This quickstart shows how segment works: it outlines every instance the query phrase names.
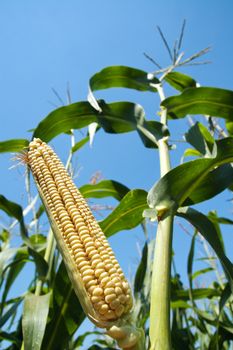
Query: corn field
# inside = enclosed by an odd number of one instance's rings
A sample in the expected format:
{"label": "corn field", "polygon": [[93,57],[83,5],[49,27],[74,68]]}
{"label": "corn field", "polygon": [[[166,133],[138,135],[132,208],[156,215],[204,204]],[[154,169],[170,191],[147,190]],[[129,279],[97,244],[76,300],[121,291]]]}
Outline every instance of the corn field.
{"label": "corn field", "polygon": [[[28,139],[8,139],[0,141],[0,153],[14,153],[17,166],[24,169],[25,188],[29,203],[24,207],[8,198],[7,193],[0,194],[0,208],[2,213],[11,220],[11,224],[0,231],[0,348],[6,350],[75,350],[80,349],[99,350],[103,349],[154,350],[223,350],[233,349],[233,266],[226,254],[223,235],[226,225],[232,225],[233,221],[227,217],[218,216],[217,210],[204,213],[199,209],[199,204],[218,196],[227,190],[230,198],[233,187],[233,131],[232,127],[233,109],[233,91],[221,88],[201,86],[192,76],[179,72],[181,68],[189,64],[208,52],[208,47],[185,59],[180,47],[174,52],[170,66],[151,72],[127,66],[108,66],[92,76],[89,81],[89,93],[86,101],[77,101],[55,109],[35,126]],[[142,178],[140,188],[129,188],[115,179],[97,180],[80,187],[74,175],[73,161],[83,147],[89,147],[95,138],[101,137],[99,129],[115,137],[119,134],[132,132],[137,134],[143,147],[154,152],[160,165],[160,178],[155,178],[151,189],[146,192]],[[122,231],[132,230],[139,227],[144,242],[140,247],[140,260],[132,279],[124,273],[109,243],[108,238]],[[102,93],[111,88],[126,88],[139,93],[155,94],[158,100],[157,115],[147,118],[142,105],[128,101],[108,102],[95,96],[97,91]],[[190,242],[187,262],[187,285],[175,267],[175,253],[173,249],[173,233],[177,218],[189,228]],[[183,118],[187,118],[187,129],[183,135],[186,148],[179,164],[173,165],[173,136],[170,126]],[[111,212],[104,211],[104,218],[98,221],[91,209],[94,200],[101,198],[107,201],[110,196],[118,202]],[[71,144],[66,164],[63,164],[52,143],[63,133]],[[200,244],[204,247],[202,261],[199,269],[193,268],[197,257],[196,246]],[[20,235],[18,246],[12,245],[12,234],[17,231]],[[19,280],[24,290],[18,294],[12,293]],[[87,317],[91,328],[84,332],[80,328]],[[30,271],[26,280],[21,277],[28,265]],[[153,230],[153,236],[147,235],[148,227]],[[40,229],[46,219],[46,232]],[[122,243],[122,250],[127,254],[127,248]],[[183,36],[182,28],[180,44]]]}

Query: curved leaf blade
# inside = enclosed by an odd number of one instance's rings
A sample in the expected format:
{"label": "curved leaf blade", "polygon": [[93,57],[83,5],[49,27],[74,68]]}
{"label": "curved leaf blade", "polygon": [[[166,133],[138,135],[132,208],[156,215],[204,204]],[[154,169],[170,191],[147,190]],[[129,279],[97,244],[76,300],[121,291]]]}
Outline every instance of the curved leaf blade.
{"label": "curved leaf blade", "polygon": [[196,82],[194,79],[187,75],[182,73],[173,71],[173,72],[168,73],[165,77],[164,80],[178,91],[182,91],[188,88],[196,87]]}
{"label": "curved leaf blade", "polygon": [[19,221],[21,234],[22,238],[29,246],[31,245],[29,240],[28,237],[27,230],[24,222],[23,213],[22,207],[16,203],[8,200],[7,198],[2,195],[0,195],[0,210],[3,210],[7,215],[15,218]]}
{"label": "curved leaf blade", "polygon": [[10,139],[12,140],[1,141],[0,144],[0,153],[9,152],[19,152],[28,147],[29,141],[25,139]]}
{"label": "curved leaf blade", "polygon": [[28,294],[25,299],[22,322],[23,333],[24,345],[24,350],[40,350],[45,330],[49,308],[50,293],[41,296],[37,296],[33,294]]}
{"label": "curved leaf blade", "polygon": [[146,241],[142,251],[142,255],[140,263],[137,269],[134,281],[134,293],[139,293],[141,290],[143,286],[144,280],[146,273],[147,269],[148,253],[148,245]]}
{"label": "curved leaf blade", "polygon": [[45,142],[48,142],[56,136],[62,133],[68,132],[71,129],[79,129],[84,127],[88,125],[93,122],[96,122],[96,116],[98,112],[89,104],[89,102],[82,101],[80,102],[74,103],[67,106],[61,107],[53,111],[46,117],[40,122],[34,131],[33,137],[40,138]]}
{"label": "curved leaf blade", "polygon": [[120,201],[130,190],[124,185],[116,181],[112,180],[103,180],[96,184],[86,184],[79,188],[80,191],[85,198],[97,198],[112,197]]}
{"label": "curved leaf blade", "polygon": [[212,198],[220,193],[226,189],[233,184],[233,168],[231,164],[224,164],[209,172],[204,179],[200,182],[198,186],[189,196],[183,203],[182,206],[186,206],[198,203]]}
{"label": "curved leaf blade", "polygon": [[60,349],[65,349],[69,341],[74,333],[78,328],[84,320],[85,316],[78,299],[74,291],[70,281],[63,261],[61,263],[55,278],[53,289],[53,306],[49,315],[50,321],[46,328],[44,339],[43,338],[42,350],[52,350],[57,348],[58,344]]}
{"label": "curved leaf blade", "polygon": [[233,91],[218,88],[206,87],[200,87],[198,88],[189,88],[184,90],[180,95],[176,96],[169,97],[162,102],[163,107],[167,108],[169,116],[173,119],[182,118],[189,114],[206,114],[212,116],[216,116],[224,118],[228,120],[232,120],[233,116]]}
{"label": "curved leaf blade", "polygon": [[120,133],[129,132],[135,130],[137,125],[137,120],[145,119],[145,114],[143,109],[140,105],[129,102],[115,102],[108,104],[101,100],[99,102],[102,112],[99,112],[97,118],[99,123],[107,133]]}
{"label": "curved leaf blade", "polygon": [[99,223],[104,233],[108,237],[119,231],[132,229],[138,225],[144,220],[142,214],[144,210],[147,206],[146,198],[147,196],[147,192],[143,190],[139,189],[135,189],[128,192],[118,205],[108,217]]}
{"label": "curved leaf blade", "polygon": [[181,208],[177,213],[177,215],[184,218],[190,222],[200,233],[207,241],[215,252],[219,259],[225,272],[228,279],[231,285],[231,289],[233,290],[233,265],[230,261],[226,256],[220,240],[214,225],[205,215],[201,213],[196,210],[189,208]]}
{"label": "curved leaf blade", "polygon": [[[226,138],[216,142],[213,149],[213,157],[209,158],[197,159],[180,165],[173,169],[164,176],[153,186],[148,195],[148,203],[151,208],[155,208],[161,215],[169,210],[176,210],[179,206],[183,206],[189,204],[193,204],[210,198],[228,186],[231,179],[231,168],[227,167],[230,175],[225,183],[223,168],[225,172],[226,167],[222,168],[223,164],[233,162],[233,138]],[[207,183],[210,182],[213,176],[213,183]],[[214,169],[220,166],[220,170]],[[217,187],[213,188],[213,184]]]}
{"label": "curved leaf blade", "polygon": [[159,80],[155,77],[152,79],[148,79],[148,75],[145,71],[130,67],[124,66],[110,66],[103,69],[99,72],[92,76],[90,80],[90,87],[92,91],[100,90],[104,89],[121,87],[124,88],[135,89],[141,91],[148,91],[157,92],[156,88],[152,87],[151,84],[158,84]]}
{"label": "curved leaf blade", "polygon": [[202,154],[205,155],[209,155],[212,151],[214,143],[214,139],[207,129],[204,125],[198,122],[196,124],[191,127],[185,135],[185,137],[186,141],[190,143],[194,148]]}
{"label": "curved leaf blade", "polygon": [[99,123],[107,133],[123,133],[132,131],[136,130],[141,138],[143,142],[146,147],[153,148],[157,147],[157,141],[165,136],[169,135],[168,129],[162,124],[158,122],[154,121],[147,121],[145,118],[145,113],[143,109],[140,105],[129,102],[116,102],[107,104],[102,100],[98,102],[101,108],[101,112],[98,113],[97,118]]}

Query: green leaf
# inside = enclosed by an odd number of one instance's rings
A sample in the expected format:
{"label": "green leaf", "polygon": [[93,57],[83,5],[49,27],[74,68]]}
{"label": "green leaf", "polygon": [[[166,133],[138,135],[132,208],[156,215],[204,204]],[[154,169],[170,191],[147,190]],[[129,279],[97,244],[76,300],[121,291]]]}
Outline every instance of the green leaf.
{"label": "green leaf", "polygon": [[165,136],[169,135],[168,129],[162,124],[158,122],[154,121],[145,121],[145,114],[143,108],[139,105],[129,102],[116,102],[109,104],[107,104],[102,100],[98,101],[102,111],[98,114],[97,118],[99,123],[107,133],[123,133],[132,131],[137,130],[145,146],[151,148],[156,146],[158,140]]}
{"label": "green leaf", "polygon": [[226,128],[230,135],[232,136],[233,134],[233,121],[227,120],[226,119],[225,125],[226,123]]}
{"label": "green leaf", "polygon": [[226,189],[233,183],[233,168],[231,164],[224,164],[213,170],[209,172],[204,179],[198,186],[190,196],[183,202],[182,206],[192,205],[212,198]]}
{"label": "green leaf", "polygon": [[210,198],[219,193],[230,185],[229,184],[232,178],[232,166],[223,164],[233,162],[233,138],[226,138],[221,140],[217,141],[213,149],[213,153],[212,158],[197,159],[180,165],[170,171],[155,184],[149,192],[148,197],[148,203],[150,207],[155,209],[159,215],[162,215],[169,210],[175,210],[180,206],[184,206],[200,202]]}
{"label": "green leaf", "polygon": [[7,267],[9,270],[6,277],[5,282],[4,288],[2,296],[2,303],[4,303],[7,297],[8,293],[14,282],[17,277],[25,265],[26,262],[28,258],[28,250],[25,246],[21,248],[17,249],[16,253],[13,258],[12,262]]}
{"label": "green leaf", "polygon": [[199,270],[192,274],[192,280],[193,280],[199,276],[206,273],[210,272],[214,270],[213,268],[209,267],[210,268],[206,268]]}
{"label": "green leaf", "polygon": [[129,132],[135,130],[137,125],[137,120],[145,119],[145,114],[143,108],[139,105],[129,102],[115,102],[108,104],[102,100],[98,101],[102,111],[103,112],[99,112],[98,117],[98,121],[105,131],[109,133],[122,133]]}
{"label": "green leaf", "polygon": [[157,143],[161,138],[165,136],[169,136],[169,131],[166,126],[158,122],[154,121],[138,120],[137,126],[137,130],[140,137],[145,147],[150,148],[157,148]]}
{"label": "green leaf", "polygon": [[15,332],[10,333],[2,331],[1,329],[0,332],[0,340],[5,340],[11,342],[11,343],[17,345],[15,346],[16,347],[12,346],[6,349],[7,350],[16,350],[20,349],[21,343],[20,339],[19,339],[15,336]]}
{"label": "green leaf", "polygon": [[89,136],[87,136],[85,137],[75,144],[72,148],[72,153],[74,153],[84,146],[89,140]]}
{"label": "green leaf", "polygon": [[0,330],[4,325],[11,317],[15,315],[16,312],[18,307],[20,304],[22,300],[22,298],[16,302],[14,302],[12,306],[9,308],[8,309],[1,317],[0,315]]}
{"label": "green leaf", "polygon": [[232,220],[228,218],[222,217],[218,217],[216,213],[212,211],[210,213],[209,211],[208,217],[213,223],[224,224],[226,224],[233,225],[233,220]]}
{"label": "green leaf", "polygon": [[0,276],[2,276],[3,271],[6,267],[8,262],[9,261],[14,257],[17,252],[18,252],[19,248],[6,248],[5,250],[1,251],[0,252]]}
{"label": "green leaf", "polygon": [[203,214],[193,209],[189,208],[183,208],[178,211],[177,215],[182,217],[189,221],[200,233],[207,241],[210,245],[218,257],[220,261],[228,279],[231,285],[231,289],[233,290],[233,266],[229,259],[225,255],[221,242],[215,228],[214,224]]}
{"label": "green leaf", "polygon": [[134,89],[141,91],[148,91],[157,92],[156,88],[152,87],[151,84],[158,84],[159,82],[158,78],[148,79],[147,72],[134,68],[125,66],[111,66],[106,68],[105,68],[91,77],[90,82],[90,87],[92,91],[118,87]]}
{"label": "green leaf", "polygon": [[45,261],[43,256],[34,249],[29,248],[28,250],[31,256],[32,256],[36,266],[36,272],[38,273],[38,277],[41,279],[45,280],[48,270],[48,263]]}
{"label": "green leaf", "polygon": [[23,334],[24,344],[24,350],[40,350],[45,330],[49,308],[50,297],[50,293],[41,296],[37,296],[33,294],[28,294],[25,298],[23,314],[22,323]]}
{"label": "green leaf", "polygon": [[139,189],[135,189],[128,192],[119,204],[107,218],[100,222],[100,226],[107,237],[108,237],[119,231],[132,229],[138,225],[144,220],[142,215],[143,211],[147,206],[146,200],[147,192]]}
{"label": "green leaf", "polygon": [[[195,288],[197,289],[193,289],[192,292],[193,299],[202,299],[215,297],[219,296],[219,292],[215,289],[211,288]],[[177,290],[172,290],[171,295],[171,300],[174,301],[180,300],[187,301],[190,299],[189,290],[181,290],[175,289]]]}
{"label": "green leaf", "polygon": [[196,87],[196,81],[192,78],[189,76],[179,72],[174,72],[174,71],[167,74],[164,79],[168,83],[173,87],[179,91],[182,91],[186,89],[187,88]]}
{"label": "green leaf", "polygon": [[199,157],[203,155],[198,151],[194,149],[189,148],[185,150],[183,155],[182,158],[183,159],[187,157]]}
{"label": "green leaf", "polygon": [[134,281],[134,293],[136,293],[140,292],[143,286],[145,276],[147,268],[148,250],[148,245],[146,241],[142,251],[142,255],[140,263],[137,269]]}
{"label": "green leaf", "polygon": [[74,345],[75,349],[78,348],[78,350],[80,346],[83,346],[83,344],[86,338],[90,335],[100,335],[100,337],[103,333],[96,331],[88,331],[83,334],[78,336],[79,337],[75,340]]}
{"label": "green leaf", "polygon": [[23,215],[23,211],[21,206],[16,203],[13,202],[8,200],[7,198],[2,195],[0,195],[0,210],[3,210],[8,216],[16,218],[19,221],[22,239],[29,245],[30,245],[30,240],[29,242],[27,231],[24,222]]}
{"label": "green leaf", "polygon": [[218,88],[206,87],[201,87],[197,88],[189,88],[184,90],[180,95],[176,96],[169,97],[162,102],[163,107],[167,108],[169,116],[174,119],[181,118],[185,117],[188,114],[204,114],[212,116],[216,116],[224,118],[228,120],[232,120],[233,114],[233,91]]}
{"label": "green leaf", "polygon": [[120,201],[129,191],[129,188],[118,182],[113,180],[103,180],[96,184],[87,184],[79,188],[80,191],[85,198],[97,198],[112,197]]}
{"label": "green leaf", "polygon": [[[156,147],[157,140],[168,134],[168,129],[162,124],[158,122],[145,120],[145,114],[143,108],[139,105],[129,102],[115,102],[107,104],[101,99],[98,103],[101,110],[96,110],[87,102],[78,102],[55,110],[39,123],[39,124],[35,130],[33,137],[41,138],[43,141],[48,142],[56,136],[71,129],[79,129],[89,125],[90,123],[97,122],[107,133],[121,133],[130,132],[136,130],[144,143],[147,147]],[[82,146],[87,140],[85,139],[80,143],[76,144],[73,149],[73,152]]]}
{"label": "green leaf", "polygon": [[193,125],[185,135],[186,141],[190,143],[194,148],[202,154],[205,155],[210,155],[212,151],[214,144],[214,139],[207,129],[203,124],[197,122],[195,125]]}
{"label": "green leaf", "polygon": [[33,137],[41,138],[44,142],[48,142],[58,135],[66,132],[72,129],[79,129],[84,127],[88,125],[93,122],[96,122],[96,115],[99,113],[87,102],[82,101],[80,102],[74,103],[67,106],[61,107],[53,111],[45,118],[40,122],[34,131]]}
{"label": "green leaf", "polygon": [[56,349],[59,343],[59,349],[65,349],[69,341],[74,333],[78,328],[84,320],[85,316],[78,299],[73,289],[70,281],[66,271],[63,261],[60,265],[56,275],[54,284],[53,289],[53,305],[49,317],[50,321],[46,328],[46,330],[42,346],[42,350],[51,350]]}
{"label": "green leaf", "polygon": [[185,308],[190,308],[190,305],[186,302],[182,300],[179,300],[175,301],[171,301],[171,308],[174,309],[178,308],[182,308],[187,309]]}
{"label": "green leaf", "polygon": [[25,139],[9,139],[11,140],[1,141],[0,144],[0,153],[7,152],[19,152],[23,150],[28,147],[29,141]]}

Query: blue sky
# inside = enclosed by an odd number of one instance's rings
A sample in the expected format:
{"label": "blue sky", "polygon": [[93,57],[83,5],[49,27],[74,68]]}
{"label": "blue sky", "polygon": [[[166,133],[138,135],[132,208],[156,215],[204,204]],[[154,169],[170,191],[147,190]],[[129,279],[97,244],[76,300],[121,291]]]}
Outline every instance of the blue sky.
{"label": "blue sky", "polygon": [[[52,91],[53,87],[67,104],[66,89],[69,83],[73,102],[86,100],[89,78],[102,68],[112,65],[126,65],[152,72],[156,68],[144,57],[143,52],[148,53],[163,66],[169,65],[169,58],[156,29],[156,24],[161,27],[171,45],[177,37],[183,20],[187,21],[183,45],[186,57],[210,45],[213,51],[205,57],[213,63],[203,66],[186,68],[181,71],[191,75],[203,85],[233,89],[232,77],[233,35],[232,15],[233,2],[229,0],[219,1],[148,0],[144,1],[135,0],[69,1],[54,0],[28,1],[0,0],[0,82],[1,123],[0,140],[16,138],[30,138],[31,134],[28,130],[32,129],[50,112],[61,105]],[[145,149],[136,134],[111,135],[101,132],[96,137],[92,148],[87,147],[80,152],[75,159],[75,165],[79,171],[79,177],[75,180],[78,186],[87,182],[96,171],[101,171],[103,178],[117,180],[132,188],[143,188],[148,190],[158,178],[159,174],[158,154],[151,150]],[[12,154],[1,155],[0,184],[0,193],[10,199],[24,205],[26,194],[24,184],[23,168],[9,169],[12,164]],[[136,242],[143,243],[143,233],[138,229],[133,231],[123,232],[110,239],[127,275],[135,269],[135,263],[139,261]],[[142,93],[118,89],[106,90],[96,94],[107,101],[127,100],[139,103],[144,107],[148,119],[158,118],[158,99],[153,93]],[[182,231],[177,219],[174,240],[177,268],[184,276],[187,255],[190,239]],[[215,199],[199,206],[204,212],[217,208],[221,214],[230,215],[232,210],[231,203],[225,200],[232,197],[228,192]],[[60,136],[51,143],[65,162],[70,143],[68,136]],[[188,124],[187,119],[170,123],[172,140],[180,140]],[[172,166],[178,165],[185,145],[177,141],[177,150],[172,152]],[[226,239],[230,247],[230,229],[226,227]],[[151,226],[150,231],[152,235],[155,227]],[[81,134],[76,133],[77,141]],[[6,220],[1,213],[0,219]]]}

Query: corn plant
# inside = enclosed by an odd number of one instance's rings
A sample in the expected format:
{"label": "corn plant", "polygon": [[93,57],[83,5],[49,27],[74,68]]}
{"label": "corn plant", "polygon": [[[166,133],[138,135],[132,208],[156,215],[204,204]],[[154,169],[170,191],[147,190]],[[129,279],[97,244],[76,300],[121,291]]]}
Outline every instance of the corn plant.
{"label": "corn plant", "polygon": [[[210,199],[227,189],[231,192],[233,183],[233,148],[232,127],[233,91],[212,87],[201,86],[191,77],[178,71],[209,51],[203,50],[186,59],[181,51],[183,28],[180,39],[172,52],[160,30],[161,36],[173,61],[169,67],[161,68],[151,57],[147,56],[158,68],[154,73],[126,66],[110,66],[93,75],[89,82],[89,92],[87,101],[79,101],[54,110],[35,127],[30,139],[12,139],[0,142],[0,152],[16,152],[18,161],[25,167],[25,180],[28,203],[25,208],[1,195],[0,200],[0,209],[14,220],[10,226],[2,230],[0,251],[1,289],[0,343],[2,349],[40,350],[73,349],[83,348],[86,338],[92,336],[93,342],[89,349],[169,350],[188,349],[232,349],[233,329],[232,315],[233,265],[226,255],[221,224],[232,225],[233,221],[228,218],[218,216],[216,212],[202,213],[192,206]],[[144,146],[158,152],[160,167],[160,176],[148,193],[142,189],[131,189],[114,180],[104,180],[85,185],[77,189],[72,179],[72,158],[77,151],[95,137],[100,128],[111,134],[137,132]],[[144,231],[155,220],[157,232],[146,240],[131,289],[107,240],[109,236],[141,225]],[[158,110],[159,119],[147,119],[142,106],[131,102],[108,102],[96,99],[95,91],[117,87],[126,88],[158,95],[160,100]],[[188,232],[192,236],[187,264],[188,287],[184,287],[182,280],[175,268],[175,253],[172,248],[174,218],[188,222]],[[174,152],[170,139],[169,123],[182,118],[198,115],[199,121],[191,124],[184,136],[188,147],[184,152],[181,164],[171,169],[171,151]],[[120,203],[98,224],[86,202],[87,198],[102,198],[113,196]],[[71,139],[71,147],[65,167],[48,143],[63,133],[67,133]],[[15,281],[19,280],[29,262],[33,262],[35,270],[24,291],[19,296],[12,293]],[[198,243],[202,247],[204,267],[194,272],[195,247]],[[86,315],[96,328],[81,335],[79,329]],[[11,232],[17,229],[20,233],[20,240],[17,247],[11,246]],[[51,226],[46,236],[40,229],[46,213]],[[211,274],[210,283],[202,287],[195,287],[196,280],[203,281],[206,274]],[[75,131],[82,128],[87,134],[84,138],[75,143]],[[32,173],[41,202],[36,193],[32,196],[30,174]],[[167,97],[167,86],[176,90],[174,95]],[[29,222],[24,221],[28,211],[32,214]]]}

